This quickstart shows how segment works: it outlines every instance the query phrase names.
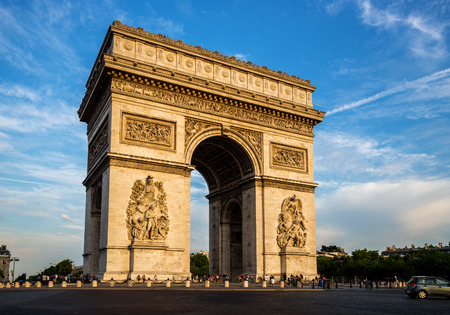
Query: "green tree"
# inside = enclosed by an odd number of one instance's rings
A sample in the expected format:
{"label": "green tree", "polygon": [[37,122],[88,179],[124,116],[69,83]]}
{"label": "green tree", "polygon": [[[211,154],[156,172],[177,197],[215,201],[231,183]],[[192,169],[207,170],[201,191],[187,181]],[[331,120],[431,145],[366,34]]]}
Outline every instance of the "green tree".
{"label": "green tree", "polygon": [[25,281],[26,281],[26,273],[21,274],[23,275],[18,276],[15,280],[15,282],[22,281],[20,280]]}
{"label": "green tree", "polygon": [[335,245],[330,245],[328,246],[322,245],[321,250],[323,252],[338,252],[340,251],[338,247]]}
{"label": "green tree", "polygon": [[205,255],[198,253],[196,254],[191,256],[190,261],[190,270],[193,275],[200,276],[208,275],[209,273],[209,259]]}

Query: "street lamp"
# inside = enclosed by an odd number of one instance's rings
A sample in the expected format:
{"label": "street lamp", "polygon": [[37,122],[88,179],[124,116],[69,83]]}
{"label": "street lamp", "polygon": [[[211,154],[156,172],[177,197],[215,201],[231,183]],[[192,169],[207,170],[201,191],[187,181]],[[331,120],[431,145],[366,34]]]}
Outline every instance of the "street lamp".
{"label": "street lamp", "polygon": [[14,281],[15,266],[15,262],[20,260],[18,259],[20,258],[14,257],[10,259],[13,261],[12,279],[11,283],[12,282]]}

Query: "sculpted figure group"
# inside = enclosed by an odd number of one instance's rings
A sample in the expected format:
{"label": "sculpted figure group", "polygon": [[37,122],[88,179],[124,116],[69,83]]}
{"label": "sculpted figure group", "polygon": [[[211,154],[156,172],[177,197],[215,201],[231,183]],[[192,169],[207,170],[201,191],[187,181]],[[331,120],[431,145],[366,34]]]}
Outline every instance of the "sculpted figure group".
{"label": "sculpted figure group", "polygon": [[154,181],[152,176],[147,176],[145,183],[140,180],[135,181],[129,203],[126,212],[127,216],[126,223],[127,223],[128,237],[131,240],[164,240],[168,234],[170,224],[166,202],[166,194],[164,190],[162,182]]}
{"label": "sculpted figure group", "polygon": [[306,241],[307,236],[306,229],[304,222],[305,218],[302,212],[302,205],[300,199],[294,195],[285,199],[282,204],[282,208],[281,212],[278,217],[277,240],[278,245],[280,248],[289,247],[297,247],[301,248],[305,247]]}

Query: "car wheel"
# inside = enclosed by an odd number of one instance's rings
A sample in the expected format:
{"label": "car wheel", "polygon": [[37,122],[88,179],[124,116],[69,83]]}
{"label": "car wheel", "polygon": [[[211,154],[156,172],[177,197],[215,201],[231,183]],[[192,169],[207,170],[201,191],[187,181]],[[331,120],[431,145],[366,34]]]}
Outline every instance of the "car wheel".
{"label": "car wheel", "polygon": [[423,299],[425,299],[427,296],[427,292],[423,290],[420,290],[417,294],[418,298]]}

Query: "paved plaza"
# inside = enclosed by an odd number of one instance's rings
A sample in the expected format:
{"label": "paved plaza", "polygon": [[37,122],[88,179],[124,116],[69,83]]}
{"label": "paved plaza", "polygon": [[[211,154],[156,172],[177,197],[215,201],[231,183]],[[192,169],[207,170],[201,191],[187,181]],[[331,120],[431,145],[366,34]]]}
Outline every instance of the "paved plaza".
{"label": "paved plaza", "polygon": [[190,288],[175,285],[168,289],[163,285],[154,285],[150,289],[140,284],[128,289],[125,285],[117,285],[113,289],[103,284],[96,288],[85,285],[81,288],[70,286],[66,288],[40,288],[0,289],[0,314],[132,314],[138,312],[142,314],[177,313],[208,314],[266,314],[289,313],[319,314],[395,314],[446,314],[450,308],[450,300],[443,298],[429,298],[425,300],[409,299],[402,288],[359,289],[360,287],[331,289],[327,290],[319,289],[275,288],[264,288],[253,286],[245,288],[232,283],[228,289],[218,285],[208,288],[195,284]]}

